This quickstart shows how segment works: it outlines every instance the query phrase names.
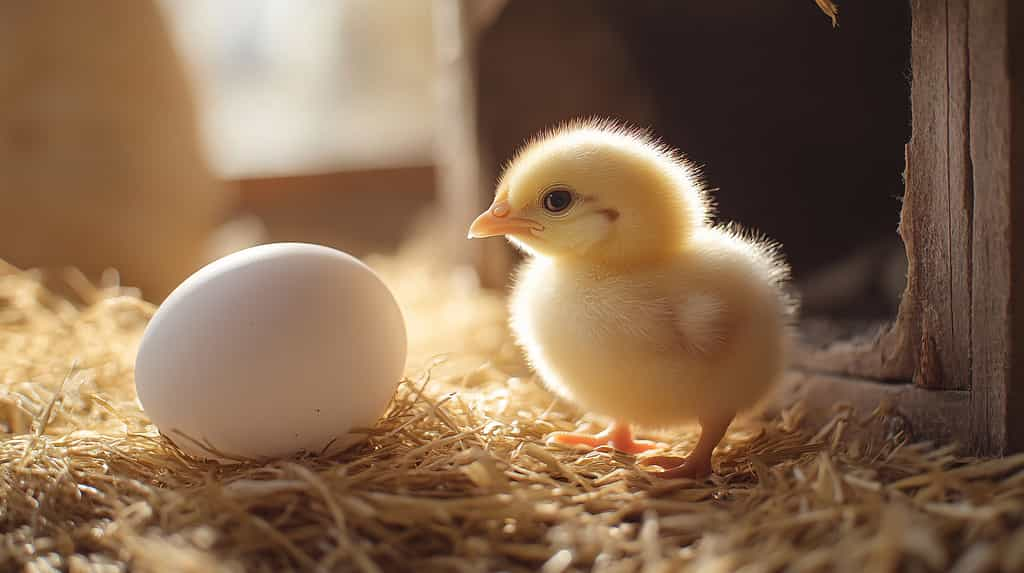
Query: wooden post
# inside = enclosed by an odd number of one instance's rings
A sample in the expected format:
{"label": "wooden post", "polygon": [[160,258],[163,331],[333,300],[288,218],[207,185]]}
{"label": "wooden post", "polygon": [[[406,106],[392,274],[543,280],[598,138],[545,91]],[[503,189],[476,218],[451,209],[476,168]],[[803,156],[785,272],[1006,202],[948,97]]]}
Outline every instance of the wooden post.
{"label": "wooden post", "polygon": [[[1024,6],[1015,0],[916,0],[912,1],[913,137],[907,149],[907,188],[900,229],[909,254],[908,284],[895,325],[874,341],[813,352],[801,358],[801,371],[791,374],[790,392],[810,400],[812,416],[827,417],[827,405],[843,399],[865,406],[887,398],[906,418],[916,438],[956,440],[976,454],[1001,454],[1024,449]],[[874,384],[896,369],[910,355],[914,384]]]}
{"label": "wooden post", "polygon": [[501,3],[466,0],[434,0],[434,14],[438,72],[439,108],[435,149],[438,168],[440,201],[446,229],[443,246],[453,263],[475,266],[483,284],[494,287],[504,284],[509,263],[507,249],[496,241],[469,241],[466,236],[472,219],[486,208],[493,181],[484,170],[479,143],[476,113],[475,32],[482,18],[492,17],[500,8]]}
{"label": "wooden post", "polygon": [[1017,0],[972,0],[967,13],[969,66],[969,143],[973,174],[974,218],[970,260],[973,268],[974,286],[971,304],[972,354],[971,430],[974,449],[986,452],[1002,452],[1024,449],[1024,63],[1024,9]]}
{"label": "wooden post", "polygon": [[906,188],[900,231],[907,249],[909,267],[907,291],[911,302],[899,310],[912,316],[913,351],[918,365],[914,377],[915,384],[934,389],[964,389],[970,386],[971,370],[970,325],[970,291],[971,197],[970,165],[967,155],[966,127],[968,114],[966,0],[913,0],[912,6],[911,48],[913,136],[907,148]]}

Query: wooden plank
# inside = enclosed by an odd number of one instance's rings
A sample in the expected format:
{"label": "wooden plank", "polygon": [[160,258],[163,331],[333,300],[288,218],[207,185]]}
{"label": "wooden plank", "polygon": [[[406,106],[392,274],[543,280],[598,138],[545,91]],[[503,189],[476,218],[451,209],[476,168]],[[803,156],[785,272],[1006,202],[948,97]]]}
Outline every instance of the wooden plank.
{"label": "wooden plank", "polygon": [[[963,287],[964,280],[953,276],[965,271],[960,264],[953,264],[952,244],[966,240],[965,236],[953,236],[963,225],[953,226],[950,194],[951,169],[950,130],[956,130],[960,120],[952,119],[950,60],[960,58],[959,47],[954,48],[955,55],[951,59],[947,3],[933,0],[913,0],[912,5],[911,46],[913,135],[907,149],[907,183],[900,229],[908,254],[908,298],[901,306],[901,318],[909,329],[917,364],[913,382],[923,387],[940,389],[967,388],[970,380],[966,338],[957,343],[958,330],[955,326],[954,303],[963,304],[964,292],[954,296],[954,283]],[[959,179],[962,170],[958,162],[955,170]],[[955,313],[963,320],[962,308]]]}
{"label": "wooden plank", "polygon": [[965,446],[962,421],[969,404],[969,391],[934,391],[910,384],[886,384],[866,379],[805,372],[789,371],[771,399],[767,412],[775,413],[800,401],[804,401],[804,423],[810,427],[821,427],[832,418],[837,406],[848,405],[853,407],[859,420],[881,406],[892,409],[893,418],[913,441],[935,441],[941,443],[959,443]]}
{"label": "wooden plank", "polygon": [[1005,375],[1006,395],[1005,417],[1006,435],[1006,452],[1024,451],[1024,4],[1018,1],[1008,3],[1007,34],[1009,45],[1009,103],[1011,110],[1011,146],[1010,150],[1011,178],[1007,214],[1011,217],[1008,252],[1010,312],[1008,343],[1008,367]]}
{"label": "wooden plank", "polygon": [[947,0],[947,21],[948,117],[947,131],[948,137],[949,256],[950,270],[949,291],[950,295],[951,339],[949,363],[951,379],[943,380],[942,388],[967,388],[971,382],[972,360],[971,337],[972,260],[971,253],[973,226],[973,169],[970,157],[969,124],[970,96],[968,50],[968,0]]}
{"label": "wooden plank", "polygon": [[800,369],[822,373],[871,379],[877,381],[908,382],[913,379],[915,368],[912,333],[910,323],[902,310],[911,302],[905,293],[901,307],[901,318],[873,333],[868,333],[853,339],[839,341],[822,348],[798,343],[794,355],[794,366]]}
{"label": "wooden plank", "polygon": [[[1022,448],[1024,439],[1024,387],[1024,327],[1024,279],[1021,259],[1024,255],[1024,201],[1022,188],[1024,173],[1022,120],[1024,89],[1020,58],[1022,37],[1021,8],[1014,5],[1015,0],[973,0],[968,13],[970,100],[970,149],[973,166],[974,208],[972,259],[974,274],[972,309],[973,384],[971,396],[971,433],[976,451],[999,453]],[[1011,43],[1015,58],[1010,57]]]}

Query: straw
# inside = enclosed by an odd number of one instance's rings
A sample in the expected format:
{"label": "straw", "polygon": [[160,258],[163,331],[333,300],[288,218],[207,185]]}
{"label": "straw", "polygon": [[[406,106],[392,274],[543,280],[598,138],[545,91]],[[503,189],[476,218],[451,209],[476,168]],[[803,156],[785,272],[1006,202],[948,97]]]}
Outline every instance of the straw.
{"label": "straw", "polygon": [[[907,443],[903,434],[885,435],[890,407],[862,413],[840,406],[826,428],[800,428],[801,404],[770,420],[742,419],[731,429],[715,457],[716,474],[706,481],[667,481],[650,477],[633,457],[604,449],[582,452],[544,445],[548,432],[601,424],[548,394],[533,378],[508,335],[502,295],[478,289],[469,272],[440,266],[429,240],[413,242],[396,256],[371,260],[399,298],[410,326],[410,368],[389,409],[362,444],[339,454],[224,466],[190,458],[157,432],[137,405],[132,375],[134,351],[154,307],[117,290],[92,289],[71,273],[83,301],[62,300],[43,287],[38,274],[0,267],[0,569],[95,571],[546,571],[971,571],[1024,569],[1024,455],[983,461],[957,456],[954,446]],[[673,445],[669,453],[683,456],[696,440],[695,427],[650,436]]]}

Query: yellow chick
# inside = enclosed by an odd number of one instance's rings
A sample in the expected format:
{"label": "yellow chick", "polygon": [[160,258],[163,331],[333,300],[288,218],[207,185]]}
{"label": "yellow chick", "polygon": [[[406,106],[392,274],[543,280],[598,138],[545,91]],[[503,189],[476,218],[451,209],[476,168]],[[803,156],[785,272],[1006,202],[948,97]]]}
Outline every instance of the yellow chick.
{"label": "yellow chick", "polygon": [[789,273],[774,245],[710,222],[710,206],[691,169],[675,152],[640,131],[606,121],[577,121],[541,135],[525,147],[503,172],[493,204],[471,224],[469,238],[503,235],[530,256],[518,271],[511,299],[511,327],[531,364],[548,388],[590,412],[612,420],[607,430],[595,435],[559,432],[548,437],[549,442],[597,447],[606,443],[623,452],[638,453],[654,448],[654,443],[633,438],[631,427],[671,428],[696,419],[703,429],[697,445],[686,459],[663,456],[643,460],[665,468],[662,477],[702,477],[712,472],[711,456],[737,412],[753,405],[764,396],[784,370],[794,303],[783,289]]}

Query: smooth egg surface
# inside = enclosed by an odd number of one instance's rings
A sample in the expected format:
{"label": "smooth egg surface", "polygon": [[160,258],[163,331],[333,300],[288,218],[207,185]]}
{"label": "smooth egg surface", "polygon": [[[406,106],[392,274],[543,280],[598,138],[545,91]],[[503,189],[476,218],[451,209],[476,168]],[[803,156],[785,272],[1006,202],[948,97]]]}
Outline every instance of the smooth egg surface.
{"label": "smooth egg surface", "polygon": [[403,373],[407,348],[404,320],[391,292],[371,269],[351,255],[326,247],[295,242],[253,247],[214,261],[184,281],[163,303],[145,330],[136,358],[135,375],[138,397],[147,415],[165,436],[193,455],[215,459],[280,457],[299,452],[334,451],[358,441],[359,435],[349,431],[372,426],[386,408]]}

